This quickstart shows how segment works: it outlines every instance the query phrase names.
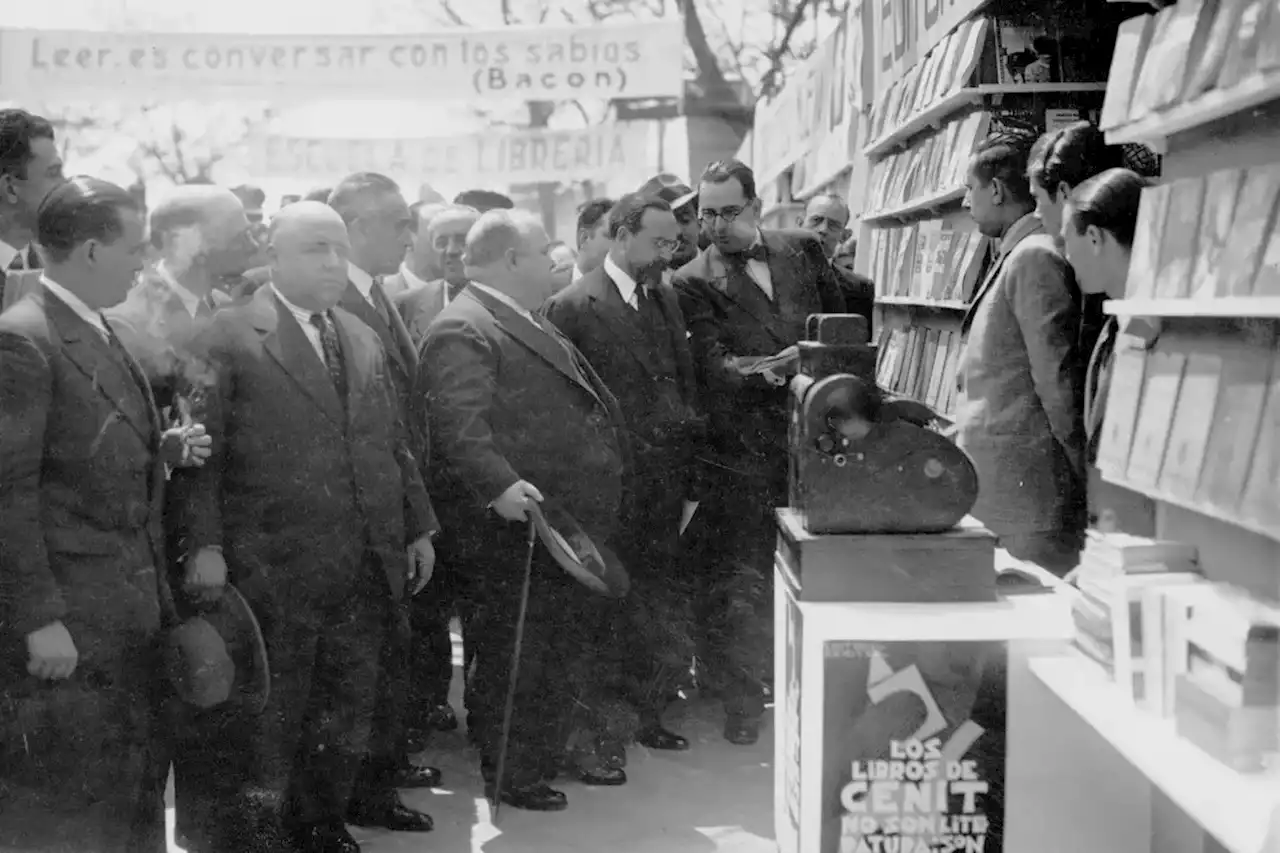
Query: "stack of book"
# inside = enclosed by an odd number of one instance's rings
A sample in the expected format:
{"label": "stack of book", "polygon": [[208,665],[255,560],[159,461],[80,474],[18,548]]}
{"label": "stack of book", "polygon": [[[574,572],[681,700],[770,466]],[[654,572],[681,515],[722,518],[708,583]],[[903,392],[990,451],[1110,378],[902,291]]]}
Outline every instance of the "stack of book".
{"label": "stack of book", "polygon": [[1100,665],[1130,699],[1144,706],[1154,705],[1159,680],[1150,663],[1151,627],[1144,619],[1143,596],[1145,591],[1162,586],[1201,582],[1195,547],[1176,542],[1153,540],[1121,533],[1090,531],[1076,576],[1076,585],[1080,594],[1072,600],[1072,613],[1076,628],[1074,644],[1084,655]]}
{"label": "stack of book", "polygon": [[989,241],[978,232],[971,218],[963,214],[945,219],[928,220],[900,227],[873,230],[869,240],[871,259],[869,276],[877,283],[877,296],[908,299],[924,303],[953,301],[968,302],[977,286],[984,258],[989,249]]}
{"label": "stack of book", "polygon": [[1248,296],[1280,296],[1280,162],[1243,169],[1232,168],[1148,188],[1143,194],[1126,292],[1127,298],[1190,298],[1205,299]]}
{"label": "stack of book", "polygon": [[1162,340],[1152,349],[1117,347],[1097,463],[1103,477],[1135,490],[1278,535],[1280,531],[1280,350],[1274,345],[1220,343],[1210,351],[1184,351]]}
{"label": "stack of book", "polygon": [[955,404],[956,386],[956,363],[960,352],[962,341],[958,331],[942,330],[917,326],[906,328],[882,328],[878,346],[877,383],[883,388],[892,393],[922,402],[936,412],[949,418]]}
{"label": "stack of book", "polygon": [[1232,91],[1244,83],[1252,85],[1280,74],[1280,6],[1269,0],[1180,0],[1155,14],[1136,17],[1121,25],[1112,61],[1101,125],[1104,130],[1117,128],[1195,101],[1211,91]]}
{"label": "stack of book", "polygon": [[881,159],[872,166],[868,187],[879,211],[895,209],[932,197],[963,190],[970,156],[975,148],[991,130],[992,116],[988,112],[976,111],[950,121],[924,140],[908,149]]}

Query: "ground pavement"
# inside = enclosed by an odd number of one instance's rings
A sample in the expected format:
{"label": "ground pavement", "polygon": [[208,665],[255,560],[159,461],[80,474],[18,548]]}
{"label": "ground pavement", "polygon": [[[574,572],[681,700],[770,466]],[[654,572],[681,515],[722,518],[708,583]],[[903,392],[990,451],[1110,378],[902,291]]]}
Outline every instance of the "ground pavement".
{"label": "ground pavement", "polygon": [[[491,821],[474,751],[466,745],[463,731],[438,736],[417,761],[443,769],[445,786],[438,790],[403,791],[401,796],[408,805],[430,812],[436,823],[434,832],[418,835],[352,828],[365,853],[622,853],[776,853],[773,826],[773,713],[767,713],[759,744],[749,747],[732,746],[720,736],[723,716],[719,703],[695,701],[674,706],[667,716],[668,726],[689,738],[693,747],[684,753],[663,753],[636,746],[628,750],[628,785],[616,788],[592,788],[561,780],[555,784],[568,795],[569,807],[565,812],[544,814],[503,807],[496,827]],[[455,670],[453,706],[459,707],[460,673]],[[455,665],[460,656],[455,637]],[[168,816],[172,834],[172,808]],[[170,843],[171,853],[181,851]]]}

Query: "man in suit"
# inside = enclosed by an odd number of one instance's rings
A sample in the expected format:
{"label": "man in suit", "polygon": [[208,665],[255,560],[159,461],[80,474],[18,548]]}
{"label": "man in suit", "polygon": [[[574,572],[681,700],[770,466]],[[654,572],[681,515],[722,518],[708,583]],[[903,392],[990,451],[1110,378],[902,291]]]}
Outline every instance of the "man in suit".
{"label": "man in suit", "polygon": [[[196,349],[196,340],[218,309],[232,301],[214,285],[225,277],[243,274],[257,248],[241,201],[230,191],[210,185],[188,185],[174,189],[151,211],[149,232],[160,261],[144,272],[123,302],[103,313],[149,380],[164,422],[179,425],[191,418],[191,403],[215,382],[207,357]],[[220,778],[225,768],[227,726],[236,724],[217,709],[200,714],[196,724],[169,731],[168,750],[161,756],[162,772],[167,776],[169,760],[174,764],[177,839],[191,851],[207,850],[220,821],[235,820],[237,816],[218,812]],[[177,597],[181,615],[188,615],[210,598],[218,596],[225,581],[225,563],[212,548],[187,561],[187,534],[180,522],[194,471],[188,468],[172,472],[164,506],[167,570],[170,583],[182,591]]]}
{"label": "man in suit", "polygon": [[[384,349],[399,416],[408,425],[408,400],[418,368],[418,354],[400,317],[381,286],[381,277],[395,271],[410,244],[408,207],[396,183],[377,173],[356,173],[339,182],[330,197],[329,206],[337,212],[347,226],[351,250],[348,265],[348,284],[339,305],[376,332]],[[369,755],[352,795],[350,820],[358,825],[379,826],[399,831],[428,831],[432,825],[431,818],[402,804],[396,789],[439,785],[440,773],[434,768],[415,766],[408,758],[407,722],[411,640],[408,600],[396,602],[390,611],[391,620],[380,664],[379,694]],[[423,436],[414,435],[412,449],[419,457]]]}
{"label": "man in suit", "polygon": [[350,793],[368,749],[371,717],[379,700],[379,664],[392,612],[404,597],[416,593],[430,574],[435,555],[430,540],[437,528],[401,418],[390,374],[390,360],[377,333],[338,305],[350,286],[348,229],[332,207],[301,201],[282,210],[271,223],[272,280],[247,301],[218,312],[207,334],[218,387],[205,397],[214,454],[198,475],[188,509],[192,554],[221,548],[229,578],[251,603],[262,625],[272,666],[271,698],[254,735],[254,768],[243,793],[258,813],[279,821],[302,853],[338,853],[360,849],[344,827]]}
{"label": "man in suit", "polygon": [[680,586],[678,538],[684,500],[694,498],[694,458],[704,424],[695,414],[696,380],[685,326],[674,289],[662,283],[662,273],[680,241],[679,226],[666,200],[638,194],[623,195],[609,213],[607,228],[612,245],[602,264],[550,299],[543,310],[547,317],[580,350],[617,398],[628,428],[633,464],[626,476],[627,495],[617,537],[618,553],[631,572],[631,596],[646,617],[633,620],[643,628],[647,620],[662,621],[662,630],[648,632],[643,653],[625,655],[632,677],[633,697],[643,716],[637,741],[651,749],[686,750],[689,742],[661,725],[668,692],[664,683],[687,668],[693,656],[691,645],[656,642],[658,635],[689,634],[689,616],[684,613],[688,597]]}
{"label": "man in suit", "polygon": [[468,280],[463,257],[468,233],[481,214],[473,208],[456,205],[434,214],[428,226],[427,237],[435,256],[440,260],[441,278],[427,282],[424,286],[404,292],[396,300],[397,307],[415,343],[420,347],[430,323],[467,286]]}
{"label": "man in suit", "polygon": [[956,369],[959,394],[957,405],[958,444],[973,458],[982,486],[973,514],[998,535],[1002,546],[1018,559],[1030,560],[1062,576],[1077,565],[1087,521],[1083,381],[1084,363],[1078,348],[1079,311],[1072,271],[1051,235],[1045,234],[1035,213],[1036,203],[1026,177],[1028,154],[1035,140],[1029,136],[998,134],[981,143],[971,160],[964,203],[982,234],[998,241],[999,255],[973,298],[961,327],[966,341]]}
{"label": "man in suit", "polygon": [[[639,190],[640,194],[657,196],[670,204],[680,229],[680,241],[670,260],[669,269],[672,273],[694,259],[699,251],[699,239],[701,227],[698,217],[697,193],[681,180],[667,173],[661,173],[648,180]],[[671,278],[668,273],[665,278]]]}
{"label": "man in suit", "polygon": [[19,109],[0,109],[0,311],[38,288],[41,262],[32,242],[35,234],[37,209],[49,192],[63,181],[63,164],[56,146],[53,127],[46,119]]}
{"label": "man in suit", "polygon": [[572,284],[602,264],[611,244],[608,234],[608,215],[615,202],[612,198],[597,198],[588,201],[579,207],[576,226],[577,255],[570,278]]}
{"label": "man in suit", "polygon": [[735,160],[710,163],[699,182],[699,217],[713,244],[676,273],[674,282],[687,323],[709,425],[709,494],[699,511],[714,541],[715,563],[703,574],[708,585],[700,596],[709,629],[708,670],[719,671],[727,715],[724,736],[736,745],[756,742],[763,707],[763,681],[770,669],[773,552],[776,539],[774,509],[787,503],[789,399],[785,371],[754,374],[747,372],[743,357],[771,355],[799,342],[808,314],[842,312],[843,302],[830,265],[816,237],[805,231],[762,231],[758,226],[761,204],[750,168]]}
{"label": "man in suit", "polygon": [[412,228],[412,244],[401,263],[398,271],[383,280],[383,289],[394,301],[404,292],[422,287],[441,277],[440,258],[431,242],[428,232],[431,222],[437,214],[449,208],[448,204],[426,203],[419,201],[409,206]]}
{"label": "man in suit", "polygon": [[850,210],[844,199],[833,193],[821,193],[809,199],[802,214],[797,220],[798,226],[815,234],[821,242],[824,254],[832,264],[836,280],[841,289],[847,312],[861,315],[867,319],[867,329],[870,334],[874,305],[874,286],[869,279],[846,270],[835,263],[842,247],[849,238],[851,233],[849,228]]}
{"label": "man in suit", "polygon": [[162,680],[157,643],[163,625],[172,623],[173,607],[162,566],[161,506],[166,461],[173,462],[146,379],[104,320],[100,310],[123,299],[145,256],[142,212],[124,188],[91,178],[72,178],[45,196],[34,225],[48,263],[39,290],[0,317],[0,455],[6,467],[0,481],[0,621],[6,635],[0,657],[0,849],[32,851],[90,850],[112,853],[165,850],[162,792],[153,772],[157,686]]}
{"label": "man in suit", "polygon": [[566,807],[565,795],[549,786],[564,745],[568,701],[564,676],[579,644],[573,621],[567,617],[586,590],[561,570],[543,547],[534,547],[528,605],[504,782],[499,791],[495,775],[526,555],[526,514],[535,501],[554,500],[602,542],[614,532],[622,487],[622,420],[615,401],[576,348],[534,312],[551,294],[552,278],[547,234],[535,217],[525,213],[490,211],[473,226],[467,241],[468,269],[473,283],[433,321],[425,341],[417,394],[429,418],[436,492],[445,515],[441,559],[473,579],[478,607],[472,621],[477,658],[471,689],[481,714],[476,735],[488,795],[520,808],[553,811]]}
{"label": "man in suit", "polygon": [[495,191],[483,189],[471,189],[459,193],[453,200],[453,204],[471,208],[483,214],[491,210],[510,210],[514,208],[514,202],[510,197]]}

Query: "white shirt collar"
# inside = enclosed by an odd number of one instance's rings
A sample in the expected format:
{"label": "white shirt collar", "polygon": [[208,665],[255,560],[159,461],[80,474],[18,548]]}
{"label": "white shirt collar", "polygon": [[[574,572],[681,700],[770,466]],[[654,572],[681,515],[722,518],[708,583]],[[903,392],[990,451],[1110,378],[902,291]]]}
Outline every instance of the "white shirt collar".
{"label": "white shirt collar", "polygon": [[490,295],[514,310],[523,317],[536,325],[539,325],[537,321],[529,311],[521,306],[513,299],[509,296],[493,288],[478,282],[472,281],[470,285]]}
{"label": "white shirt collar", "polygon": [[40,278],[42,285],[75,312],[79,317],[92,326],[105,337],[108,335],[108,330],[100,313],[92,309],[80,298],[66,288],[42,274]]}
{"label": "white shirt collar", "polygon": [[160,261],[156,267],[156,272],[160,277],[178,297],[193,319],[197,315],[202,299],[180,283],[168,268],[164,261]]}
{"label": "white shirt collar", "polygon": [[22,250],[14,248],[2,240],[0,240],[0,271],[7,271],[14,260],[16,258],[23,254]]}
{"label": "white shirt collar", "polygon": [[373,277],[353,263],[349,262],[348,267],[349,278],[364,298],[364,299],[372,304],[371,291],[374,281]]}
{"label": "white shirt collar", "polygon": [[585,274],[577,264],[575,263],[572,269],[571,278],[571,283],[574,283],[581,279]]}
{"label": "white shirt collar", "polygon": [[414,289],[424,286],[428,283],[416,275],[407,264],[402,262],[400,269],[401,274],[405,281],[406,289]]}
{"label": "white shirt collar", "polygon": [[636,291],[638,286],[634,279],[617,265],[610,256],[606,256],[603,264],[605,273],[610,277],[625,303],[632,307],[637,307]]}
{"label": "white shirt collar", "polygon": [[272,282],[271,287],[274,294],[294,316],[302,327],[305,329],[312,327],[311,320],[312,315],[317,312],[308,311],[299,307],[293,303],[280,292]]}

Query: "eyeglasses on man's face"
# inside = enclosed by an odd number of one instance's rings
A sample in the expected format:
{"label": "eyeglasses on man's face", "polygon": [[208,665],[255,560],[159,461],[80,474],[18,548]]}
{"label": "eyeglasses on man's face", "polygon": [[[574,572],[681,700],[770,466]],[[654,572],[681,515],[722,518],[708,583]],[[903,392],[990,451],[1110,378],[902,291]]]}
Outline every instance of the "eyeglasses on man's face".
{"label": "eyeglasses on man's face", "polygon": [[709,226],[714,225],[717,219],[721,219],[727,223],[732,223],[744,213],[747,208],[740,206],[730,206],[719,210],[711,209],[702,209],[699,213],[699,217],[702,222]]}

